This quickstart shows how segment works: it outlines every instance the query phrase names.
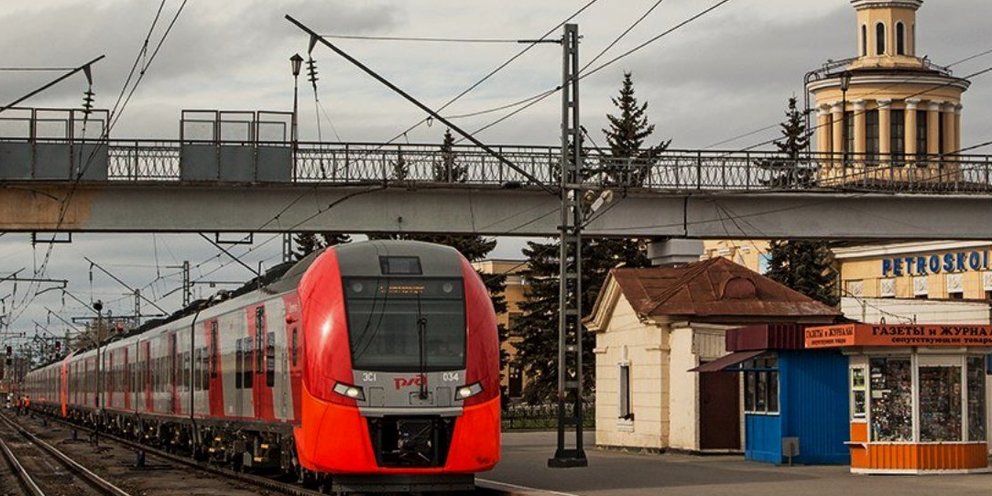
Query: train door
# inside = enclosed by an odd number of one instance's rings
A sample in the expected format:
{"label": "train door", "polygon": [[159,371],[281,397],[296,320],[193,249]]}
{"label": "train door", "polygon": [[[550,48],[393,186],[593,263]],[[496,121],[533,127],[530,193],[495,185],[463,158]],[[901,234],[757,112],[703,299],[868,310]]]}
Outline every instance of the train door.
{"label": "train door", "polygon": [[179,409],[178,378],[179,374],[177,373],[180,362],[177,355],[177,336],[175,332],[171,332],[168,336],[167,342],[168,346],[166,358],[166,391],[169,402],[167,411],[174,414],[179,414]]}
{"label": "train door", "polygon": [[254,413],[254,355],[253,351],[255,335],[254,328],[255,324],[250,308],[246,314],[239,315],[239,319],[243,319],[238,324],[238,330],[247,328],[247,335],[236,339],[236,386],[235,401],[236,415],[240,417],[252,417]]}
{"label": "train door", "polygon": [[114,394],[116,385],[114,351],[106,351],[107,359],[107,368],[103,369],[103,373],[101,375],[106,378],[103,385],[102,389],[105,393],[104,403],[111,408],[116,408],[115,400],[120,396]]}
{"label": "train door", "polygon": [[300,328],[299,301],[296,294],[292,293],[284,298],[285,311],[286,333],[286,343],[284,356],[287,360],[283,370],[287,371],[284,377],[284,395],[288,394],[290,398],[286,406],[292,410],[287,414],[287,418],[295,420],[299,418],[300,406],[300,381],[302,374],[302,342]]}
{"label": "train door", "polygon": [[151,356],[151,343],[148,341],[143,341],[140,343],[141,351],[141,377],[139,378],[141,386],[140,391],[143,391],[144,401],[144,412],[154,412],[153,380]]}
{"label": "train door", "polygon": [[251,327],[253,347],[252,348],[252,374],[254,377],[252,380],[253,386],[251,400],[255,418],[266,418],[263,411],[264,396],[264,392],[266,388],[265,379],[265,305],[258,305],[253,312],[253,325]]}
{"label": "train door", "polygon": [[131,384],[131,368],[129,360],[129,350],[126,346],[121,349],[123,354],[122,377],[123,403],[123,410],[131,410],[131,393],[132,389]]}
{"label": "train door", "polygon": [[221,357],[219,335],[219,323],[217,319],[206,322],[207,329],[206,340],[208,361],[207,366],[208,370],[207,387],[207,392],[210,416],[219,417],[224,415],[224,391],[221,370]]}

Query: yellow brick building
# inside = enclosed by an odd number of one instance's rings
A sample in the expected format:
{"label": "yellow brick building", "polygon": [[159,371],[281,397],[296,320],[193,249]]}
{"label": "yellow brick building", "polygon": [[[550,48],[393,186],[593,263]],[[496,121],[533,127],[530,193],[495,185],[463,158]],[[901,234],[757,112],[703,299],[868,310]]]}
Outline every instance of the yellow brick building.
{"label": "yellow brick building", "polygon": [[509,336],[502,349],[509,354],[510,358],[508,365],[501,372],[501,385],[506,391],[509,398],[519,398],[526,383],[521,365],[514,359],[516,352],[516,345],[522,338],[515,328],[516,320],[523,315],[519,305],[526,299],[525,293],[527,285],[526,280],[521,273],[527,269],[527,262],[523,260],[504,260],[492,259],[473,263],[473,267],[482,274],[506,274],[506,286],[504,294],[507,305],[507,312],[497,315],[498,323],[503,325],[508,331]]}

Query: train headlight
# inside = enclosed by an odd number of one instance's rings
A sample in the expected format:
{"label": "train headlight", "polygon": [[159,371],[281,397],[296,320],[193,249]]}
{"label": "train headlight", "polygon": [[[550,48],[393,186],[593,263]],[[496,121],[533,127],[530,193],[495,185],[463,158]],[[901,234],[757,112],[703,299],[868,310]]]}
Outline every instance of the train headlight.
{"label": "train headlight", "polygon": [[360,387],[338,382],[333,388],[333,391],[338,394],[346,397],[360,401],[364,401],[365,397],[363,389]]}
{"label": "train headlight", "polygon": [[472,384],[458,387],[455,391],[455,400],[465,400],[474,396],[482,392],[483,388],[479,382]]}

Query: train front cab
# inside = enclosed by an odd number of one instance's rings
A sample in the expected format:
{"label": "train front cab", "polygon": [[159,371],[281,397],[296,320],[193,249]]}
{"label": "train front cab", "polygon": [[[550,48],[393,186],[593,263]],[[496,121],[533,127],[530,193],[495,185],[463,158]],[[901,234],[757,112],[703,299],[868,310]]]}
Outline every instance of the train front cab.
{"label": "train front cab", "polygon": [[449,248],[413,242],[372,242],[330,249],[317,259],[300,284],[305,342],[301,422],[295,433],[300,464],[308,470],[331,475],[336,490],[378,489],[467,489],[473,484],[473,474],[494,468],[500,457],[499,353],[495,316],[487,290],[476,272],[460,254]]}

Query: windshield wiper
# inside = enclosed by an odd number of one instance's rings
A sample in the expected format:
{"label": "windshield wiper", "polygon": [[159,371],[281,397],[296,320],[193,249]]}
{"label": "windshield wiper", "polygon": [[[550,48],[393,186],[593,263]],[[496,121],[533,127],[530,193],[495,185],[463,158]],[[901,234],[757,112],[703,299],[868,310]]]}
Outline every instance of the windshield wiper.
{"label": "windshield wiper", "polygon": [[419,387],[419,398],[422,400],[428,400],[427,375],[426,338],[426,333],[427,319],[423,316],[420,296],[418,293],[417,302],[417,326],[419,354],[419,372],[420,376]]}

